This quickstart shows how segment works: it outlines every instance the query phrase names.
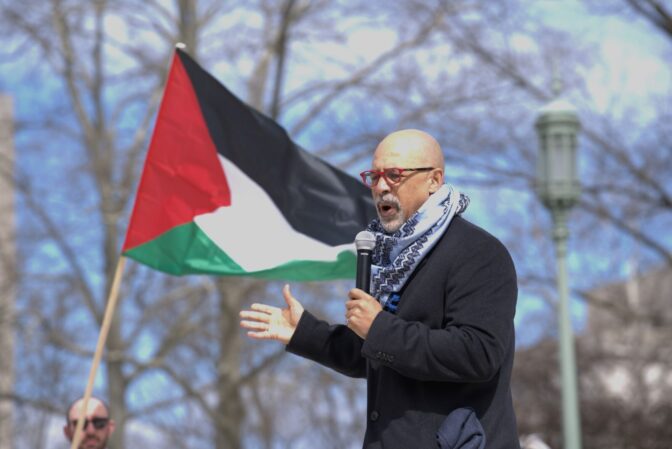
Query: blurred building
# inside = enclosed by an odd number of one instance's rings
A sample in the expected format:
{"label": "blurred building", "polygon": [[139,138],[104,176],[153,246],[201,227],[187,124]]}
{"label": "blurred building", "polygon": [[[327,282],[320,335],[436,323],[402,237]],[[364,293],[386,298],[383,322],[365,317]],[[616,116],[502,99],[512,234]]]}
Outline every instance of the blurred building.
{"label": "blurred building", "polygon": [[672,401],[672,305],[672,268],[668,267],[631,277],[627,281],[604,286],[588,293],[588,324],[580,343],[584,354],[593,360],[590,371],[591,388],[615,399],[619,399],[630,405],[638,404],[644,407],[651,407],[658,404]]}
{"label": "blurred building", "polygon": [[[593,449],[672,449],[672,326],[672,267],[666,267],[631,276],[627,280],[604,285],[583,294],[587,304],[587,325],[576,339],[582,436],[584,446]],[[531,346],[520,348],[516,354],[512,385],[520,435],[538,434],[548,446],[554,448],[562,448],[560,380],[556,338],[548,337]]]}

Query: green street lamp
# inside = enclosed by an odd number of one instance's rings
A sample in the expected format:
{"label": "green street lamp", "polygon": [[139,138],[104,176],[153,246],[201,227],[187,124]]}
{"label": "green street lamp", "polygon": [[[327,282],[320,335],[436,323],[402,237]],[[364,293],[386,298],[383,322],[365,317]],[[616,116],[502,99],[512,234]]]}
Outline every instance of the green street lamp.
{"label": "green street lamp", "polygon": [[567,226],[567,214],[577,201],[580,195],[576,156],[577,146],[577,136],[580,126],[576,110],[568,101],[557,98],[540,109],[535,125],[539,138],[539,155],[537,163],[537,193],[543,203],[551,213],[553,224],[553,238],[555,245],[557,269],[559,349],[561,371],[562,393],[563,435],[565,449],[581,449],[580,414],[578,404],[577,379],[573,334],[571,326],[566,261],[568,231]]}

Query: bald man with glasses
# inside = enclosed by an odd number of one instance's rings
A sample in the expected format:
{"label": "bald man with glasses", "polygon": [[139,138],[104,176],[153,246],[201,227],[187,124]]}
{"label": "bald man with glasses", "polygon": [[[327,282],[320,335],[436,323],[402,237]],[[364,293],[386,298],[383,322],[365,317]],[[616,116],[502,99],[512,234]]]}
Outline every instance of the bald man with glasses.
{"label": "bald man with glasses", "polygon": [[[78,449],[106,449],[109,437],[113,432],[115,427],[115,423],[110,417],[107,405],[99,398],[91,397],[88,402],[82,418],[84,419],[84,425]],[[83,398],[80,398],[71,404],[66,413],[66,424],[63,429],[64,433],[69,442],[73,441],[78,420],[82,411]]]}
{"label": "bald man with glasses", "polygon": [[367,422],[363,449],[518,449],[519,445],[510,388],[515,342],[513,322],[517,297],[516,273],[509,252],[499,240],[461,216],[470,199],[444,181],[444,156],[438,142],[426,132],[410,129],[392,133],[383,139],[374,152],[371,169],[359,174],[370,189],[379,216],[366,228],[375,235],[376,243],[372,254],[371,295],[358,288],[349,291],[345,306],[345,324],[332,325],[316,318],[293,297],[288,286],[283,289],[285,309],[258,303],[241,312],[241,325],[251,338],[276,340],[285,344],[288,351],[316,362],[349,376],[367,378]]}

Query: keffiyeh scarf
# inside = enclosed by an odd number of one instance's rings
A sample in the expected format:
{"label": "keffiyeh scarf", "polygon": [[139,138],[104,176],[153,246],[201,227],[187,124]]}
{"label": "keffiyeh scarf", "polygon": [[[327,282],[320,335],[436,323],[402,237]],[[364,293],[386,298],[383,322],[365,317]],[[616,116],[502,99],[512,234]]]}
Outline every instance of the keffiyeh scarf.
{"label": "keffiyeh scarf", "polygon": [[374,219],[366,229],[376,236],[376,244],[372,254],[371,294],[379,300],[385,310],[396,312],[399,292],[424,256],[431,250],[448,227],[453,217],[462,213],[467,207],[469,203],[469,198],[449,185],[443,185],[438,191],[431,195],[416,213],[405,222],[399,230],[392,234],[385,233],[379,219]]}

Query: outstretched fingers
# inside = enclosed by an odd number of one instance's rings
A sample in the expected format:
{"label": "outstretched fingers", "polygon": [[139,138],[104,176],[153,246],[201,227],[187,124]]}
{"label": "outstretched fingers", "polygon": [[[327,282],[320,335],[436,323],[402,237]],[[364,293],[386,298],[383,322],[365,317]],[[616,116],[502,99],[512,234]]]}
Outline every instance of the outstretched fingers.
{"label": "outstretched fingers", "polygon": [[241,311],[240,314],[240,318],[251,321],[261,323],[270,323],[270,315],[268,314],[251,311]]}
{"label": "outstretched fingers", "polygon": [[283,289],[283,295],[288,307],[282,308],[270,306],[265,304],[255,303],[250,306],[249,310],[244,310],[240,312],[240,326],[248,330],[247,335],[252,338],[259,339],[268,339],[277,340],[285,344],[291,339],[297,324],[304,310],[300,303],[292,296],[287,284]]}
{"label": "outstretched fingers", "polygon": [[255,339],[262,340],[273,340],[278,338],[269,330],[264,330],[262,331],[248,331],[247,333],[248,337]]}
{"label": "outstretched fingers", "polygon": [[250,308],[254,311],[267,314],[269,315],[277,313],[280,313],[280,309],[276,307],[258,303],[253,303]]}
{"label": "outstretched fingers", "polygon": [[277,333],[272,328],[273,324],[277,321],[277,317],[281,312],[279,308],[256,303],[251,305],[250,310],[244,310],[240,312],[240,326],[248,330],[247,335],[252,338],[259,339],[275,339]]}
{"label": "outstretched fingers", "polygon": [[268,319],[258,319],[264,316],[268,317],[269,315],[260,314],[255,312],[244,311],[240,313],[242,319],[240,322],[241,327],[248,330],[247,335],[252,338],[259,339],[272,339],[273,336],[270,330],[270,324]]}
{"label": "outstretched fingers", "polygon": [[[269,328],[269,324],[267,323],[262,322],[253,320],[245,320],[245,319],[240,322],[241,327],[251,330],[266,330]],[[241,314],[241,318],[247,318],[242,314]]]}

